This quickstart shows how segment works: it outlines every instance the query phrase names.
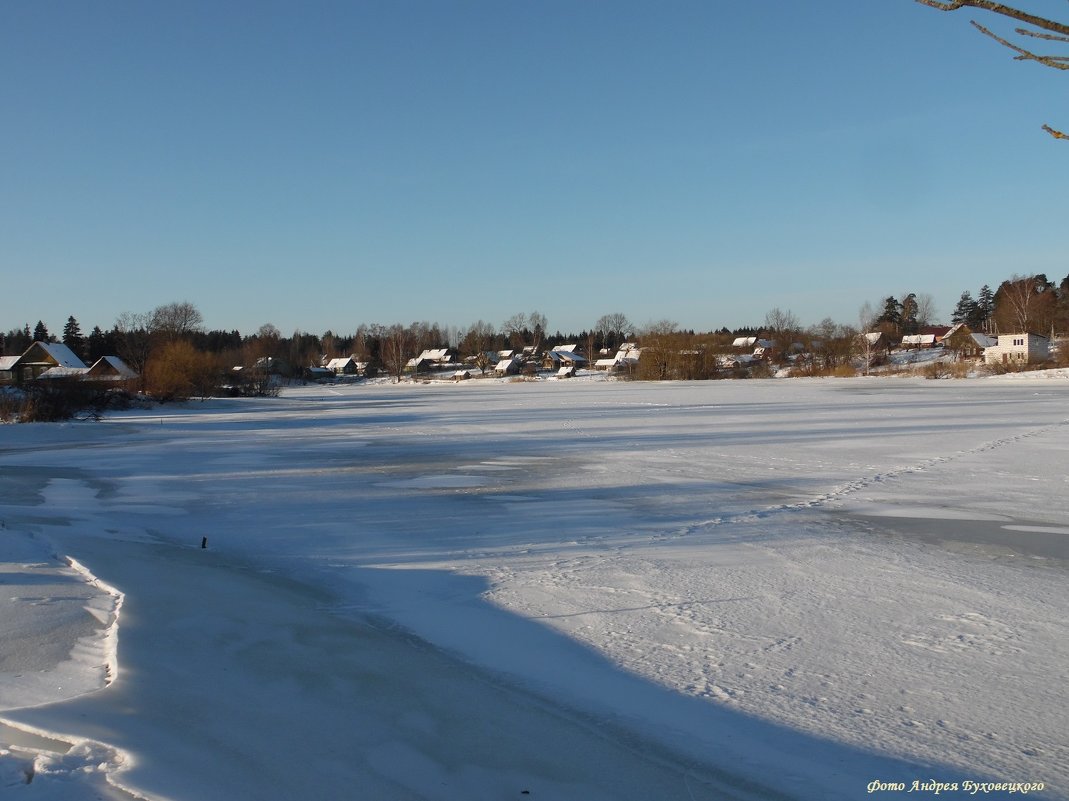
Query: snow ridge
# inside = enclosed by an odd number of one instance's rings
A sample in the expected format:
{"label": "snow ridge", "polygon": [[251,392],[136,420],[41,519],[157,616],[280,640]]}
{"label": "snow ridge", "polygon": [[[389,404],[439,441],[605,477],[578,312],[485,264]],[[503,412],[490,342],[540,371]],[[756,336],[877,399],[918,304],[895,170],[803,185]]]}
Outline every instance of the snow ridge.
{"label": "snow ridge", "polygon": [[[103,635],[96,640],[96,647],[91,649],[103,654],[104,686],[109,686],[115,679],[118,673],[118,649],[119,615],[126,596],[116,588],[104,582],[97,577],[86,567],[71,557],[64,559],[72,569],[81,576],[86,583],[105,592],[112,600],[111,611],[107,613],[108,623]],[[102,614],[98,607],[91,605],[86,609],[100,620]],[[85,648],[85,643],[80,643],[78,647]]]}
{"label": "snow ridge", "polygon": [[[102,797],[141,800],[148,799],[131,791],[115,781],[115,775],[129,760],[128,755],[118,749],[103,743],[81,738],[73,739],[62,734],[15,723],[0,716],[0,734],[7,743],[0,743],[0,792],[6,795],[24,786],[34,799],[71,799],[72,786],[78,787],[75,797]],[[101,667],[104,688],[112,684],[118,675],[118,638],[120,613],[125,597],[124,593],[95,576],[87,567],[73,558],[56,556],[57,560],[63,561],[88,585],[106,593],[87,602],[86,611],[106,626],[102,634],[79,638],[69,654],[74,661]]]}

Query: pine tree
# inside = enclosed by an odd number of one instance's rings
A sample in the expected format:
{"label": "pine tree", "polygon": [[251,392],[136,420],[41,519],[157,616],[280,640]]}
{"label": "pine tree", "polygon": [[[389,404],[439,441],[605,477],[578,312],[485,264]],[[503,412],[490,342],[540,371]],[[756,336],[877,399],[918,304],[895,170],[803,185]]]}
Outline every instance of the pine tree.
{"label": "pine tree", "polygon": [[80,327],[77,321],[73,316],[69,316],[63,330],[62,343],[66,346],[76,355],[80,358],[84,358],[84,348],[85,342],[80,330]]}
{"label": "pine tree", "polygon": [[978,314],[978,303],[972,297],[970,292],[967,290],[962,293],[960,298],[951,317],[951,321],[956,324],[964,323],[971,328],[973,327]]}
{"label": "pine tree", "polygon": [[989,286],[984,284],[979,291],[977,299],[977,327],[981,327],[990,334],[995,306],[995,298],[994,293]]}
{"label": "pine tree", "polygon": [[878,325],[887,325],[893,327],[897,332],[900,327],[902,322],[902,305],[894,296],[889,296],[885,300],[883,313],[874,321]]}
{"label": "pine tree", "polygon": [[112,355],[107,336],[97,325],[93,329],[86,339],[86,345],[88,356],[90,362],[95,362],[104,355]]}
{"label": "pine tree", "polygon": [[43,321],[39,320],[33,332],[33,341],[46,342],[46,343],[51,341],[51,337],[46,326]]}
{"label": "pine tree", "polygon": [[919,329],[918,316],[919,307],[915,293],[909,293],[902,301],[900,305],[901,323],[901,333],[909,335],[916,334]]}
{"label": "pine tree", "polygon": [[14,329],[7,334],[7,343],[8,355],[17,355],[23,353],[33,342],[30,328],[27,323],[20,329]]}

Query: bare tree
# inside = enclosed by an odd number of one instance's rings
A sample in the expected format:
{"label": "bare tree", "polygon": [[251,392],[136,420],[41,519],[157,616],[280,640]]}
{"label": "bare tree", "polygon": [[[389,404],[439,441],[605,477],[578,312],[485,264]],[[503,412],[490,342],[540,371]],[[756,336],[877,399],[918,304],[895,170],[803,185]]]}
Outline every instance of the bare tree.
{"label": "bare tree", "polygon": [[461,339],[461,353],[468,356],[477,357],[481,354],[494,349],[493,345],[496,335],[493,325],[480,320],[471,325]]}
{"label": "bare tree", "polygon": [[527,314],[520,312],[513,315],[503,322],[500,329],[503,334],[508,335],[522,332],[528,327]]}
{"label": "bare tree", "polygon": [[647,380],[666,380],[672,377],[673,368],[679,351],[678,334],[678,324],[669,320],[661,320],[648,324],[640,334],[640,342],[642,349],[642,356],[639,362],[639,377]]}
{"label": "bare tree", "polygon": [[995,295],[995,322],[998,330],[1004,333],[1046,333],[1052,323],[1056,301],[1053,285],[1047,281],[1045,274],[1026,276],[1015,275],[1001,284]]}
{"label": "bare tree", "polygon": [[150,331],[150,314],[124,312],[117,318],[113,330],[114,337],[119,356],[141,377],[141,383],[143,388],[146,367],[152,347]]}
{"label": "bare tree", "polygon": [[916,309],[916,315],[918,326],[923,328],[933,325],[938,316],[936,303],[933,297],[930,293],[918,293],[915,295]]}
{"label": "bare tree", "polygon": [[[915,0],[920,4],[943,11],[955,11],[965,7],[975,8],[1018,21],[1030,26],[1016,28],[1015,33],[1021,37],[1054,42],[1064,44],[1069,43],[1069,24],[1059,22],[991,0]],[[1041,55],[999,36],[973,19],[970,23],[978,30],[1016,53],[1015,60],[1032,61],[1054,69],[1069,70],[1069,56],[1059,55]],[[1069,139],[1069,135],[1044,124],[1041,128],[1057,139]]]}
{"label": "bare tree", "polygon": [[531,346],[537,351],[541,345],[542,341],[546,334],[548,323],[547,319],[545,315],[536,310],[531,312],[528,318],[528,323],[532,336]]}
{"label": "bare tree", "polygon": [[400,382],[408,361],[414,356],[416,338],[411,328],[407,328],[399,324],[395,324],[384,330],[382,345],[382,357],[385,368],[394,377],[396,382]]}
{"label": "bare tree", "polygon": [[879,314],[870,301],[865,301],[859,310],[858,316],[859,326],[862,332],[868,332],[872,331],[876,324]]}
{"label": "bare tree", "polygon": [[633,332],[634,327],[625,315],[619,312],[603,315],[595,324],[594,329],[601,334],[603,342],[609,347],[617,347]]}
{"label": "bare tree", "polygon": [[764,324],[765,331],[774,344],[775,355],[781,359],[785,357],[800,330],[800,325],[796,316],[789,310],[784,311],[776,307],[766,313]]}
{"label": "bare tree", "polygon": [[182,301],[159,306],[149,314],[149,327],[153,335],[167,342],[175,341],[202,329],[203,325],[203,318],[196,306],[187,301]]}

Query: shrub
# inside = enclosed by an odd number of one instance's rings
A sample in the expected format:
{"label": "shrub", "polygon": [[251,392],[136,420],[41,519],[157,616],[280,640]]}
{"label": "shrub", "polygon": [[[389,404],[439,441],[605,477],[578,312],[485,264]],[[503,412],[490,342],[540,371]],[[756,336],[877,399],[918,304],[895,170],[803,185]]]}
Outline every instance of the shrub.
{"label": "shrub", "polygon": [[210,354],[198,351],[189,342],[178,340],[166,344],[153,354],[146,366],[145,375],[146,392],[161,401],[182,401],[194,396],[207,397],[217,392],[221,384],[220,366],[217,359]]}
{"label": "shrub", "polygon": [[130,405],[131,396],[123,390],[107,389],[77,380],[57,380],[36,383],[17,390],[9,390],[0,395],[0,418],[5,422],[56,422],[75,418],[97,420],[109,409],[126,408]]}

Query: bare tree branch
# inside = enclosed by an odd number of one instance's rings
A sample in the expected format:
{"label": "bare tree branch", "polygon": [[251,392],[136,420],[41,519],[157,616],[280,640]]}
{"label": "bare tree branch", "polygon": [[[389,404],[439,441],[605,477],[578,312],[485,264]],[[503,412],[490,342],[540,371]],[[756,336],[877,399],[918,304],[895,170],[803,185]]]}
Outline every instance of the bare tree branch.
{"label": "bare tree branch", "polygon": [[[1026,23],[1049,33],[1045,33],[1024,28],[1016,28],[1015,32],[1020,36],[1054,42],[1069,43],[1069,25],[1044,18],[992,0],[915,0],[915,2],[942,11],[955,11],[964,7],[976,8]],[[1040,55],[1012,43],[996,34],[973,19],[970,23],[982,33],[1016,53],[1015,60],[1023,60],[1032,61],[1054,69],[1069,70],[1069,56]],[[1056,139],[1069,139],[1069,135],[1043,124],[1042,129]]]}
{"label": "bare tree branch", "polygon": [[1052,41],[1064,42],[1069,43],[1069,36],[1063,36],[1052,34],[1048,34],[1030,30],[1025,28],[1016,28],[1014,31],[1020,35]]}
{"label": "bare tree branch", "polygon": [[995,34],[990,30],[975,21],[970,22],[977,30],[993,39],[999,43],[1019,54],[1015,60],[1032,60],[1052,68],[1065,70],[1069,70],[1069,63],[1061,63],[1065,60],[1044,56],[1040,56],[1022,48],[1017,46]]}
{"label": "bare tree branch", "polygon": [[985,10],[1029,24],[1033,26],[1069,36],[1069,25],[1057,22],[1022,11],[991,0],[949,0],[949,2],[940,2],[940,0],[915,0],[919,3],[943,11],[954,11],[964,7],[970,7]]}

